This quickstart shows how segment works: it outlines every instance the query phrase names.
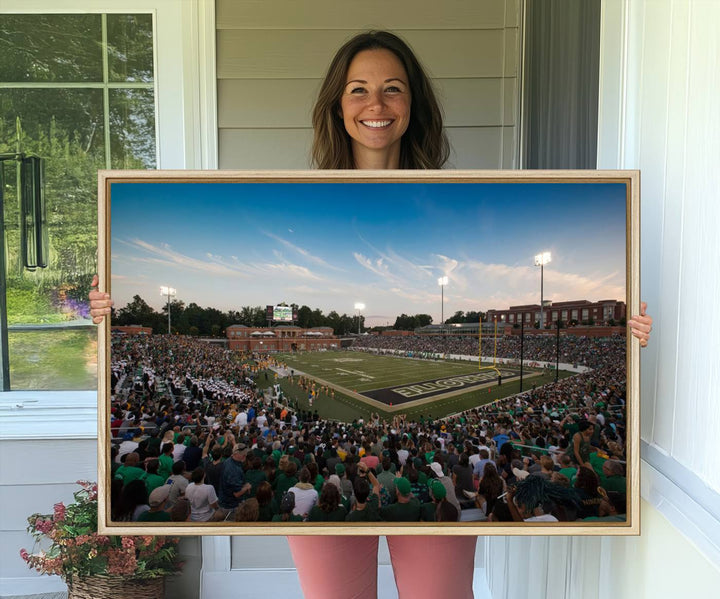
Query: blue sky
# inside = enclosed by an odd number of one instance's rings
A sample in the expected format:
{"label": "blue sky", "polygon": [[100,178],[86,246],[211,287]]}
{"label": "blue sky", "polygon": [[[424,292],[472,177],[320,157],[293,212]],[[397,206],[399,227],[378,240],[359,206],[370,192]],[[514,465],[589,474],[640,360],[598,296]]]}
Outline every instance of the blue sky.
{"label": "blue sky", "polygon": [[550,250],[553,261],[544,268],[544,298],[551,301],[617,299],[625,298],[625,186],[607,183],[468,183],[159,183],[112,183],[111,196],[112,293],[117,307],[123,307],[136,293],[158,310],[164,304],[158,287],[166,285],[176,288],[178,300],[223,310],[285,302],[352,314],[355,302],[364,302],[367,325],[392,323],[398,314],[428,313],[439,323],[441,299],[437,278],[446,275],[450,280],[444,291],[444,317],[458,311],[500,309],[519,304],[540,303],[540,269],[533,264],[534,254]]}

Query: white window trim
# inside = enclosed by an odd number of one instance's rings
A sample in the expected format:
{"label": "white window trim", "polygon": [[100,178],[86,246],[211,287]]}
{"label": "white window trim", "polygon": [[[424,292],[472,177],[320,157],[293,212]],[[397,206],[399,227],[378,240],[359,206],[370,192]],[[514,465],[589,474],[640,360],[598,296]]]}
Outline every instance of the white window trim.
{"label": "white window trim", "polygon": [[720,496],[707,486],[697,475],[653,445],[642,440],[641,445],[641,496],[654,506],[675,527],[694,543],[698,548],[711,562],[720,568]]}
{"label": "white window trim", "polygon": [[97,391],[11,391],[0,393],[0,440],[69,439],[96,439],[98,432]]}
{"label": "white window trim", "polygon": [[[158,169],[217,169],[217,118],[215,54],[215,6],[213,0],[83,0],[26,0],[22,2],[0,0],[0,14],[103,13],[151,13],[154,17],[156,118]],[[0,439],[69,438],[97,438],[97,391],[52,392],[40,390],[0,392]]]}
{"label": "white window trim", "polygon": [[[634,97],[626,87],[632,66],[627,55],[638,53],[638,41],[630,37],[630,21],[633,17],[633,12],[642,10],[642,3],[630,6],[622,0],[604,0],[602,4],[598,126],[598,169],[637,168],[632,158],[636,155],[635,141],[638,137],[634,129],[638,124],[628,121],[628,115],[635,112]],[[641,443],[641,496],[666,517],[671,524],[691,541],[715,566],[720,567],[720,495],[710,488],[689,468],[671,457],[662,449],[643,439]]]}

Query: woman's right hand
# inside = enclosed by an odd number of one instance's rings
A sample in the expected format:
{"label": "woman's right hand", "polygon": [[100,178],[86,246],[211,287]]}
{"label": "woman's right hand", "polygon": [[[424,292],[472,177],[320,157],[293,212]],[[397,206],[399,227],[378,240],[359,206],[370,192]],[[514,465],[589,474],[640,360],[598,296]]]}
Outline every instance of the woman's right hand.
{"label": "woman's right hand", "polygon": [[99,324],[102,322],[106,315],[110,315],[113,302],[108,293],[98,291],[97,288],[99,281],[98,276],[94,275],[91,285],[92,289],[89,294],[90,306],[90,314],[94,323]]}

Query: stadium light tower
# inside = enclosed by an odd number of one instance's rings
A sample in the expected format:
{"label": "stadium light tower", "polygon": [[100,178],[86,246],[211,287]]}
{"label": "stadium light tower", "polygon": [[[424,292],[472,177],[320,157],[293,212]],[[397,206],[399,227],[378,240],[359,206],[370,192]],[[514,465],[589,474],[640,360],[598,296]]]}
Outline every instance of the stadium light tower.
{"label": "stadium light tower", "polygon": [[358,335],[360,335],[361,331],[361,321],[360,317],[361,315],[361,311],[365,309],[365,304],[361,302],[357,302],[354,304],[354,308],[358,311]]}
{"label": "stadium light tower", "polygon": [[163,296],[167,296],[168,323],[168,334],[171,334],[171,321],[170,302],[170,298],[176,296],[176,289],[171,287],[165,286],[160,287],[162,297]]}
{"label": "stadium light tower", "polygon": [[444,330],[444,288],[448,283],[448,276],[438,277],[438,284],[441,288],[441,330]]}
{"label": "stadium light tower", "polygon": [[534,259],[535,266],[540,266],[541,270],[541,292],[540,315],[540,330],[544,330],[543,293],[543,285],[544,269],[544,265],[551,262],[551,252],[544,252],[539,254],[535,255]]}

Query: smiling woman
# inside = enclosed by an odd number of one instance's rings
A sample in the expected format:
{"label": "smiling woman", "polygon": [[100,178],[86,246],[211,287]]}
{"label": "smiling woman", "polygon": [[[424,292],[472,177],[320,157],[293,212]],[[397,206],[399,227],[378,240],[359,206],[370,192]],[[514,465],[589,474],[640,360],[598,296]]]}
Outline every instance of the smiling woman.
{"label": "smiling woman", "polygon": [[[387,168],[416,169],[440,169],[449,157],[449,147],[442,125],[442,116],[431,82],[422,66],[406,43],[398,37],[388,32],[377,31],[357,35],[340,48],[330,65],[321,87],[312,117],[314,133],[312,156],[314,165],[322,169]],[[386,148],[392,148],[392,152],[386,152]]]}
{"label": "smiling woman", "polygon": [[411,96],[406,73],[399,59],[390,51],[379,49],[359,52],[350,64],[347,75],[348,82],[341,98],[341,113],[346,131],[352,139],[351,145],[356,168],[387,169],[389,164],[399,164],[401,140],[408,127],[410,115]]}

